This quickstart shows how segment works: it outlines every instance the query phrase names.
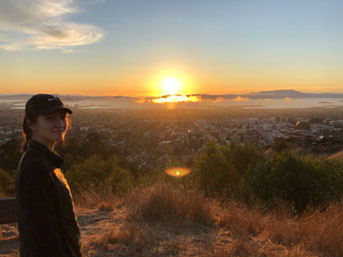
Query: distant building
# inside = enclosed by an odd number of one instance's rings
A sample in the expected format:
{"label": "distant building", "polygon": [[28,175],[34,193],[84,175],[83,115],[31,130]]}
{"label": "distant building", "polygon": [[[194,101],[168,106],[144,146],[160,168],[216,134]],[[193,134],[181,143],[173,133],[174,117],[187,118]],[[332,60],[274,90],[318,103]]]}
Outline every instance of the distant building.
{"label": "distant building", "polygon": [[297,121],[295,127],[296,129],[305,130],[310,130],[310,124],[308,122],[302,121]]}

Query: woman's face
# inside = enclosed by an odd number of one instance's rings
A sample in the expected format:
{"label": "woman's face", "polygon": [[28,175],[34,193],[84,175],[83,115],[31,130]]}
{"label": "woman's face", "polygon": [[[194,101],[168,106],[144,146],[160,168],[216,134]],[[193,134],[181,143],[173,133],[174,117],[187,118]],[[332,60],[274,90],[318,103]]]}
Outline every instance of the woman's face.
{"label": "woman's face", "polygon": [[29,123],[32,131],[32,138],[45,143],[49,144],[63,140],[66,133],[67,123],[67,115],[65,110],[60,110],[45,116],[41,116],[41,115],[37,117],[37,121],[33,123]]}

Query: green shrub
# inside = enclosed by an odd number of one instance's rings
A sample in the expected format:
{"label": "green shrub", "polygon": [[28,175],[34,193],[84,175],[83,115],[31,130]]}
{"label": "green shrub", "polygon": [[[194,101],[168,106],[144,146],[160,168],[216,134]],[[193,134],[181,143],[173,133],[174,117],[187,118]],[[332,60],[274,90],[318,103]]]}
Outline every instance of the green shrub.
{"label": "green shrub", "polygon": [[250,166],[258,165],[257,164],[265,161],[261,150],[249,144],[240,145],[235,143],[228,146],[219,146],[213,142],[208,142],[203,150],[196,159],[192,176],[194,181],[198,184],[201,190],[208,196],[225,197],[239,197],[238,189],[242,187],[242,179]]}
{"label": "green shrub", "polygon": [[165,169],[161,167],[156,167],[152,169],[150,169],[138,178],[138,184],[142,186],[150,186],[158,182],[158,181],[165,180],[167,176],[165,172]]}
{"label": "green shrub", "polygon": [[120,167],[118,158],[115,156],[111,156],[108,160],[104,161],[100,155],[92,155],[83,161],[75,163],[66,173],[66,176],[71,187],[74,193],[78,193],[91,190],[110,188],[113,192],[118,194],[127,192],[133,189],[134,185],[134,178],[132,174],[127,170],[123,169]]}
{"label": "green shrub", "polygon": [[222,148],[218,146],[214,143],[210,141],[196,159],[194,173],[193,175],[195,180],[202,191],[208,196],[226,196],[230,193],[237,182],[239,175],[237,171],[234,166],[223,153]]}
{"label": "green shrub", "polygon": [[333,199],[338,199],[342,194],[341,184],[343,177],[342,169],[324,159],[316,159],[312,157],[308,157],[304,158],[296,156],[284,150],[280,155],[276,155],[273,159],[256,167],[251,167],[245,178],[245,182],[254,194],[261,199],[269,202],[275,198],[279,198],[293,205],[296,210],[301,211],[305,209],[308,205],[312,206],[316,206]]}
{"label": "green shrub", "polygon": [[110,187],[113,193],[120,194],[129,192],[133,189],[135,184],[134,182],[134,178],[130,171],[123,169],[119,168],[115,168],[111,170],[110,175],[106,180],[105,182],[105,186]]}
{"label": "green shrub", "polygon": [[234,143],[229,146],[223,147],[222,150],[225,157],[229,160],[239,173],[239,177],[242,178],[249,168],[260,164],[264,162],[265,160],[264,154],[262,150],[253,145],[249,143],[243,144]]}
{"label": "green shrub", "polygon": [[251,200],[255,200],[272,203],[276,198],[280,202],[294,206],[295,210],[300,211],[304,210],[308,206],[317,206],[324,205],[332,201],[340,200],[343,195],[343,162],[329,160],[308,155],[304,157],[296,156],[287,151],[278,154],[268,161],[264,158],[263,151],[249,144],[233,144],[229,146],[219,146],[213,142],[209,142],[200,154],[196,158],[195,165],[191,174],[192,182],[197,184],[200,190],[208,196],[226,198],[234,198],[237,200],[247,202]]}

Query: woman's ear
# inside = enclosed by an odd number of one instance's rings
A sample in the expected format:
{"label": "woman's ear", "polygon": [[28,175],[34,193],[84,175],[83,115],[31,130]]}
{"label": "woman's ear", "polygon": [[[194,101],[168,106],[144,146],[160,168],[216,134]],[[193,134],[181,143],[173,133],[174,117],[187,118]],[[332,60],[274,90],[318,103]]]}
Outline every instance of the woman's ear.
{"label": "woman's ear", "polygon": [[34,122],[31,120],[27,120],[27,124],[29,128],[33,131],[36,129],[36,122]]}

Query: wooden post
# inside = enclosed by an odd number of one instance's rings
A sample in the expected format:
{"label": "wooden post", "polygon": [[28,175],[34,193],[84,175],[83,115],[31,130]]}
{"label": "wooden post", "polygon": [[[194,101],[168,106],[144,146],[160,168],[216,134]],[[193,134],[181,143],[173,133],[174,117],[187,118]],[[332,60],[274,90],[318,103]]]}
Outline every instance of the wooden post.
{"label": "wooden post", "polygon": [[0,199],[0,224],[4,224],[13,223],[17,222],[16,209],[16,198],[3,198],[5,199]]}
{"label": "wooden post", "polygon": [[17,222],[16,209],[16,198],[3,198],[5,199],[0,199],[0,241],[2,238],[1,224],[4,224],[13,223]]}

